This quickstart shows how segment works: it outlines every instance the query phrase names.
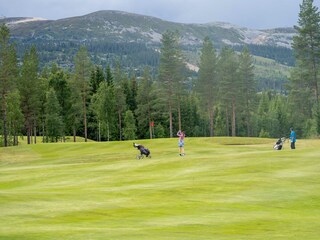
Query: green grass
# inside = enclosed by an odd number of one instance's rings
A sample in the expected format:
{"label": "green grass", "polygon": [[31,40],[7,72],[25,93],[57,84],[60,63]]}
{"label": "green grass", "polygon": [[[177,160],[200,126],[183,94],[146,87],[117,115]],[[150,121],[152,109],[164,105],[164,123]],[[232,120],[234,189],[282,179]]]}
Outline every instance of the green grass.
{"label": "green grass", "polygon": [[273,139],[233,138],[186,138],[186,156],[181,158],[178,154],[177,139],[164,139],[139,141],[152,151],[152,159],[136,160],[137,150],[132,147],[132,141],[103,143],[66,143],[27,145],[23,144],[18,147],[0,148],[0,239],[65,239],[85,240],[92,239],[107,239],[154,240],[161,239],[202,240],[213,239],[217,240],[232,239],[280,239],[301,240],[320,239],[320,140],[298,140],[296,150],[290,150],[287,142],[283,151],[272,151]]}

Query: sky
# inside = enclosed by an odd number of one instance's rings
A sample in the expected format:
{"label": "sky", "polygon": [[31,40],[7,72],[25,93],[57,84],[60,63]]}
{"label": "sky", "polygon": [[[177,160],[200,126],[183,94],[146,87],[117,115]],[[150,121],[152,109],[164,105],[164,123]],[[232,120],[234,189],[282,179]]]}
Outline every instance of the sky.
{"label": "sky", "polygon": [[[0,0],[0,17],[38,17],[53,20],[84,15],[101,10],[118,10],[161,18],[161,19],[181,23],[198,23],[221,22],[226,22],[240,26],[255,29],[264,29],[280,27],[291,27],[297,24],[300,7],[302,0]],[[314,5],[320,9],[320,0],[314,0]]]}

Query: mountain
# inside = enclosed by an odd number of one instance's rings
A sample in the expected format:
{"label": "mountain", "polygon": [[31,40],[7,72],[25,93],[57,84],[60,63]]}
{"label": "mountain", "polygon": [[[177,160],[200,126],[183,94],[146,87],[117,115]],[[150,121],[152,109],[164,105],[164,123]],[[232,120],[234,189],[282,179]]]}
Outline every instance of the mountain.
{"label": "mountain", "polygon": [[53,21],[36,18],[12,18],[2,19],[2,22],[6,22],[12,30],[12,36],[28,38],[32,37],[49,40],[56,39],[65,39],[77,41],[84,41],[88,40],[101,41],[134,42],[141,42],[149,44],[156,43],[160,43],[162,33],[166,30],[178,30],[182,37],[182,45],[201,45],[205,36],[209,36],[216,44],[226,44],[230,45],[245,44],[253,44],[270,45],[290,48],[295,32],[293,28],[280,28],[268,30],[253,30],[222,22],[203,24],[187,24],[170,22],[153,17],[146,16],[118,11],[99,11],[87,15]]}
{"label": "mountain", "polygon": [[263,30],[255,30],[220,22],[204,24],[188,24],[171,22],[153,17],[118,11],[99,11],[87,15],[56,20],[48,20],[36,18],[10,18],[0,19],[0,23],[6,23],[11,31],[12,40],[17,42],[18,50],[20,57],[31,44],[36,44],[42,62],[56,61],[60,64],[67,67],[72,64],[73,57],[80,45],[86,45],[96,63],[101,65],[110,64],[119,56],[124,66],[138,68],[144,65],[155,67],[159,64],[159,50],[162,33],[168,30],[179,31],[182,48],[186,55],[190,68],[195,69],[199,59],[199,51],[205,36],[209,36],[218,50],[226,44],[240,51],[246,44],[253,55],[273,60],[277,64],[291,67],[294,63],[291,46],[293,37],[296,33],[293,28],[282,28]]}

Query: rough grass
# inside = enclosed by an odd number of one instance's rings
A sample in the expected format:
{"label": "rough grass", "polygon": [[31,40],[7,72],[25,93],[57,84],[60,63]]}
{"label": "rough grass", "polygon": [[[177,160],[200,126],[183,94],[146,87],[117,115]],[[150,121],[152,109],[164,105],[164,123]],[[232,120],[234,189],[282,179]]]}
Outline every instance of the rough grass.
{"label": "rough grass", "polygon": [[206,239],[222,240],[227,239],[297,239],[320,239],[320,140],[301,140],[297,142],[297,150],[291,151],[287,142],[283,151],[272,151],[274,140],[266,139],[240,138],[186,138],[186,157],[179,157],[176,138],[139,141],[152,151],[152,159],[136,160],[137,150],[132,147],[132,142],[88,143],[70,143],[23,145],[18,147],[0,148],[0,239],[74,239],[78,240],[99,239],[128,239],[133,240],[156,239]]}

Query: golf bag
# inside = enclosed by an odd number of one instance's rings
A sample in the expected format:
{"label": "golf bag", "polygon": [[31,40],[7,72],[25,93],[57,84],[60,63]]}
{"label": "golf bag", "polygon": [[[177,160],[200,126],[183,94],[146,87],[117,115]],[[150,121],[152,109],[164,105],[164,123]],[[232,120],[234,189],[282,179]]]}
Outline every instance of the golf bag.
{"label": "golf bag", "polygon": [[135,158],[140,159],[141,159],[145,156],[151,158],[150,152],[149,149],[145,148],[144,146],[139,144],[133,143],[133,147],[137,148],[140,152],[140,155],[136,155],[138,156]]}
{"label": "golf bag", "polygon": [[286,139],[285,137],[281,137],[283,138],[279,138],[276,143],[275,143],[273,147],[275,151],[276,150],[281,150],[283,147],[283,145]]}

